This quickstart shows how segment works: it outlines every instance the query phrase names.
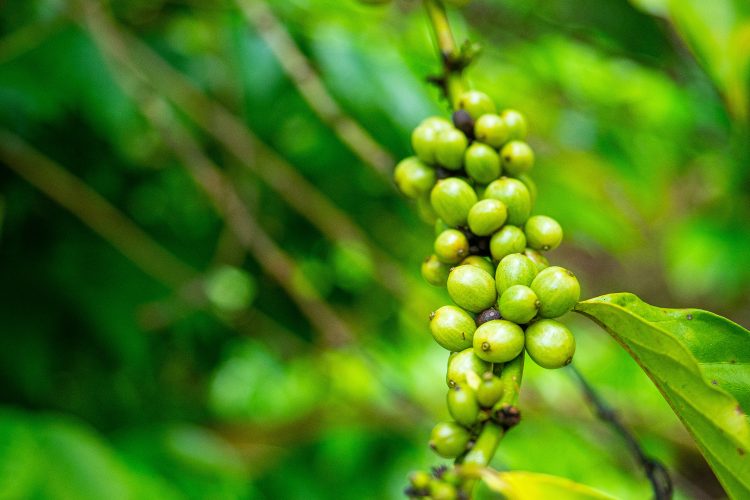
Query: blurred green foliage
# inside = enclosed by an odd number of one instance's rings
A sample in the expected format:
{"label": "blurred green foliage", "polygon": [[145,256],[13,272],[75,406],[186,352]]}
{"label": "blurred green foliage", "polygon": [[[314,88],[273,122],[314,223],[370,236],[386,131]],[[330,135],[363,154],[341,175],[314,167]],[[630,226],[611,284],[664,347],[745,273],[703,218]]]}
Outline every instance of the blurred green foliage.
{"label": "blurred green foliage", "polygon": [[[185,168],[160,130],[141,113],[153,95],[139,103],[123,84],[134,76],[107,53],[83,16],[83,3],[59,0],[10,0],[0,4],[0,124],[98,192],[196,273],[180,287],[154,279],[64,208],[8,168],[0,168],[0,398],[0,498],[330,498],[398,498],[408,471],[440,463],[425,445],[432,422],[445,416],[443,374],[447,356],[428,336],[425,316],[448,299],[418,281],[419,262],[430,251],[431,231],[385,179],[361,161],[311,109],[264,40],[230,0],[184,1],[117,0],[110,5],[118,26],[148,44],[206,95],[232,112],[271,149],[237,159],[174,106],[206,155],[219,165],[261,227],[297,265],[291,279],[302,297],[322,297],[350,327],[357,340],[343,347],[322,345],[311,323],[268,272],[266,259],[249,253]],[[539,186],[538,211],[559,219],[567,238],[553,259],[579,273],[586,297],[626,289],[661,307],[701,306],[748,325],[750,268],[750,135],[750,7],[741,0],[564,0],[475,0],[453,19],[459,37],[479,41],[485,50],[466,78],[500,103],[526,113],[538,159],[534,174]],[[403,0],[386,7],[365,7],[350,0],[276,0],[268,3],[341,107],[395,158],[409,154],[409,132],[424,116],[446,112],[445,104],[424,77],[439,70],[432,39],[418,2]],[[650,489],[621,442],[593,418],[566,371],[545,372],[529,367],[522,399],[524,422],[505,439],[494,465],[498,468],[559,474],[623,498],[644,498]],[[688,435],[639,367],[605,334],[578,318],[569,318],[579,343],[576,362],[652,452],[673,470],[679,498],[714,498],[722,493]],[[280,155],[356,223],[376,246],[346,238],[334,242],[304,218],[323,209],[313,204],[298,214],[242,163],[272,168]],[[143,62],[138,70],[153,75],[157,69]],[[380,274],[386,261],[398,276]]]}

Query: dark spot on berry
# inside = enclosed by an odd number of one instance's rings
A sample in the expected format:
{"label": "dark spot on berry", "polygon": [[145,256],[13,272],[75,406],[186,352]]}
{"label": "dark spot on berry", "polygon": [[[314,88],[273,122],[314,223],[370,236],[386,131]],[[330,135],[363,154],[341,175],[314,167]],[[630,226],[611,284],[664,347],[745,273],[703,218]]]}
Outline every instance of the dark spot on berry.
{"label": "dark spot on berry", "polygon": [[712,380],[711,383],[712,385],[716,385],[718,384],[716,380]]}
{"label": "dark spot on berry", "polygon": [[429,315],[429,319],[432,320],[435,316],[435,311],[432,311]]}
{"label": "dark spot on berry", "polygon": [[485,351],[489,351],[490,349],[490,344],[487,342],[483,342],[481,346],[482,350]]}
{"label": "dark spot on berry", "polygon": [[746,451],[741,448],[737,448],[738,453],[740,456],[744,456]]}
{"label": "dark spot on berry", "polygon": [[476,322],[477,327],[486,322],[493,320],[497,320],[501,318],[500,313],[494,308],[489,308],[480,312],[475,319],[475,324]]}
{"label": "dark spot on berry", "polygon": [[693,315],[692,314],[688,314],[686,318],[688,319],[686,320],[691,320],[693,319]]}
{"label": "dark spot on berry", "polygon": [[734,359],[732,359],[728,362],[731,364],[736,364],[736,360]]}
{"label": "dark spot on berry", "polygon": [[510,162],[512,158],[510,155],[506,155],[504,158],[504,159],[506,162]]}

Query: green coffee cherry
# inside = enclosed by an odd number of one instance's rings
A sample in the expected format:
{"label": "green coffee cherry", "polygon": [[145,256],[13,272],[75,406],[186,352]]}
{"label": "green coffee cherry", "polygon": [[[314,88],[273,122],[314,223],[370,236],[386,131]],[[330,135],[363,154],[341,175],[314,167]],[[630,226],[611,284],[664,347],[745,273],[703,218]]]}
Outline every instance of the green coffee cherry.
{"label": "green coffee cherry", "polygon": [[432,480],[432,476],[428,473],[424,471],[416,471],[409,475],[409,482],[415,489],[420,490],[424,490],[428,488]]}
{"label": "green coffee cherry", "polygon": [[441,262],[436,255],[431,255],[424,260],[421,266],[421,273],[423,278],[430,284],[434,286],[445,286],[450,272],[450,265]]}
{"label": "green coffee cherry", "polygon": [[497,291],[500,296],[509,288],[515,285],[520,285],[529,286],[538,273],[536,264],[531,259],[524,255],[519,253],[514,253],[504,257],[498,264],[495,274],[495,280]]}
{"label": "green coffee cherry", "polygon": [[516,176],[516,178],[522,182],[527,188],[530,194],[531,205],[533,206],[536,200],[538,192],[538,189],[536,184],[533,180],[530,175],[524,173]]}
{"label": "green coffee cherry", "polygon": [[441,307],[431,315],[430,328],[433,337],[438,344],[450,351],[460,351],[465,349],[472,345],[472,339],[476,329],[474,318],[465,311],[457,307],[447,305]]}
{"label": "green coffee cherry", "polygon": [[435,158],[440,165],[450,170],[460,170],[463,164],[464,155],[468,145],[468,140],[464,133],[457,129],[452,128],[438,132],[438,142],[435,148]]}
{"label": "green coffee cherry", "polygon": [[536,266],[537,271],[541,271],[549,266],[549,262],[547,258],[538,251],[527,247],[524,251],[524,255],[530,259]]}
{"label": "green coffee cherry", "polygon": [[489,236],[503,226],[507,219],[507,208],[503,202],[495,199],[485,199],[477,202],[470,210],[467,218],[468,226],[473,233],[479,236]]}
{"label": "green coffee cherry", "polygon": [[475,392],[468,385],[462,384],[458,384],[448,390],[447,399],[447,406],[450,414],[456,422],[466,427],[469,427],[476,423],[479,411],[479,406]]}
{"label": "green coffee cherry", "polygon": [[475,330],[473,344],[474,352],[479,358],[491,363],[503,363],[511,360],[518,356],[522,351],[524,347],[524,332],[517,324],[504,320],[494,320],[483,324]]}
{"label": "green coffee cherry", "polygon": [[496,287],[492,275],[481,269],[475,266],[469,265],[462,265],[452,269],[448,277],[447,284],[448,294],[455,303],[464,309],[476,313],[483,311],[493,305],[497,297]]}
{"label": "green coffee cherry", "polygon": [[577,303],[580,297],[580,286],[578,281],[574,274],[570,271],[561,267],[556,266],[548,267],[541,271],[532,282],[530,287],[536,294],[540,302],[539,315],[544,318],[556,318],[570,311]]}
{"label": "green coffee cherry", "polygon": [[493,265],[487,258],[477,255],[472,255],[461,261],[460,265],[471,265],[479,268],[485,271],[491,276],[493,275],[495,270]]}
{"label": "green coffee cherry", "polygon": [[516,179],[505,177],[501,177],[488,185],[483,196],[484,199],[496,199],[502,201],[506,206],[508,213],[508,223],[519,226],[526,222],[529,216],[531,209],[531,197],[528,189],[524,183]]}
{"label": "green coffee cherry", "polygon": [[458,108],[467,111],[471,117],[475,121],[484,114],[496,113],[496,108],[494,103],[488,95],[479,91],[472,90],[465,92],[459,97],[458,104]]}
{"label": "green coffee cherry", "polygon": [[561,242],[563,237],[563,232],[561,226],[557,221],[550,217],[542,215],[537,215],[529,218],[524,227],[528,246],[537,250],[548,251],[557,248]]}
{"label": "green coffee cherry", "polygon": [[472,187],[463,179],[455,178],[448,178],[438,181],[432,189],[430,197],[432,205],[438,215],[444,222],[453,227],[465,225],[467,221],[469,211],[473,205],[477,202],[476,194]]}
{"label": "green coffee cherry", "polygon": [[435,224],[438,219],[437,213],[434,210],[431,204],[429,194],[419,196],[416,201],[417,212],[421,220],[426,223],[431,225]]}
{"label": "green coffee cherry", "polygon": [[398,188],[405,196],[415,199],[430,191],[436,182],[436,177],[435,170],[425,164],[416,157],[408,157],[398,163],[394,171],[394,179]]}
{"label": "green coffee cherry", "polygon": [[476,181],[482,184],[487,184],[498,178],[501,172],[501,166],[500,157],[496,151],[491,147],[481,143],[475,142],[466,150],[464,158],[464,164],[467,174]]}
{"label": "green coffee cherry", "polygon": [[534,161],[534,155],[533,151],[529,145],[522,141],[514,140],[505,145],[500,152],[502,160],[503,168],[508,175],[517,176],[527,172],[533,167]]}
{"label": "green coffee cherry", "polygon": [[448,129],[453,128],[453,125],[449,119],[439,116],[433,116],[424,119],[419,126],[423,126],[431,128],[436,131],[440,132],[439,131]]}
{"label": "green coffee cherry", "polygon": [[439,218],[435,221],[434,226],[434,233],[436,237],[438,236],[444,231],[452,228],[441,219]]}
{"label": "green coffee cherry", "polygon": [[435,479],[430,483],[429,492],[429,498],[433,500],[458,500],[458,493],[455,485],[444,482],[437,479]]}
{"label": "green coffee cherry", "polygon": [[527,130],[526,119],[520,112],[509,109],[504,111],[500,114],[508,129],[508,136],[509,140],[522,140],[526,138]]}
{"label": "green coffee cherry", "polygon": [[571,331],[563,324],[550,319],[546,319],[535,322],[526,329],[526,349],[532,359],[540,366],[551,369],[563,367],[570,363],[575,351],[575,339]]}
{"label": "green coffee cherry", "polygon": [[435,254],[440,261],[446,264],[456,264],[469,254],[469,243],[465,234],[458,230],[454,229],[447,229],[440,233],[437,237],[434,243],[434,250]]}
{"label": "green coffee cherry", "polygon": [[504,386],[502,380],[491,372],[487,372],[482,375],[482,380],[476,391],[476,398],[481,407],[486,408],[492,408],[500,399],[504,392]]}
{"label": "green coffee cherry", "polygon": [[494,261],[500,261],[506,256],[511,254],[523,252],[526,246],[525,236],[522,230],[515,226],[509,225],[505,225],[490,238],[490,252]]}
{"label": "green coffee cherry", "polygon": [[411,135],[411,140],[412,148],[419,159],[423,162],[430,165],[436,164],[435,152],[438,142],[438,131],[431,126],[421,125],[414,129]]}
{"label": "green coffee cherry", "polygon": [[508,140],[509,134],[509,130],[506,124],[498,114],[484,114],[476,120],[474,132],[477,140],[495,148],[499,148]]}
{"label": "green coffee cherry", "polygon": [[470,434],[465,428],[454,422],[440,422],[433,428],[429,444],[432,449],[439,455],[445,458],[455,458],[465,451],[470,440]]}
{"label": "green coffee cherry", "polygon": [[491,365],[475,355],[473,348],[470,347],[462,351],[453,353],[449,356],[446,374],[446,384],[450,387],[454,387],[458,384],[465,384],[475,390],[477,389],[481,380],[480,378],[482,374],[491,369]]}
{"label": "green coffee cherry", "polygon": [[498,301],[499,312],[504,319],[519,324],[526,324],[537,315],[538,310],[540,303],[535,293],[528,286],[520,285],[514,285],[505,290]]}

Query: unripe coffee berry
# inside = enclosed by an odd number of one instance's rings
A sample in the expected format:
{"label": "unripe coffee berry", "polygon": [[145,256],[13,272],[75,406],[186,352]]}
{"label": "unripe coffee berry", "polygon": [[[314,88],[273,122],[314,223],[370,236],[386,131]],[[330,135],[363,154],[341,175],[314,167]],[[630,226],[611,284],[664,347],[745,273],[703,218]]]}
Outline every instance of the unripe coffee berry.
{"label": "unripe coffee berry", "polygon": [[428,473],[424,471],[417,471],[410,474],[409,479],[410,484],[417,490],[424,490],[428,488],[432,480],[432,476]]}
{"label": "unripe coffee berry", "polygon": [[537,274],[537,267],[535,263],[525,255],[518,253],[514,253],[504,257],[498,264],[495,274],[496,287],[499,295],[501,295],[509,288],[515,285],[520,285],[529,286]]}
{"label": "unripe coffee berry", "polygon": [[444,231],[448,229],[451,229],[451,227],[438,217],[434,224],[434,234],[436,237],[442,233]]}
{"label": "unripe coffee berry", "polygon": [[516,178],[520,181],[526,186],[528,190],[530,195],[531,205],[533,206],[536,200],[538,191],[536,184],[533,180],[530,175],[524,173],[516,176]]}
{"label": "unripe coffee berry", "polygon": [[449,275],[451,266],[440,261],[436,255],[431,255],[424,260],[421,266],[421,275],[428,283],[434,286],[445,286]]}
{"label": "unripe coffee berry", "polygon": [[394,180],[398,188],[405,196],[415,199],[430,191],[436,182],[435,170],[425,164],[416,157],[408,157],[398,163],[394,171]]}
{"label": "unripe coffee berry", "polygon": [[[431,482],[429,489],[429,498],[432,500],[458,500],[458,493],[455,485],[447,483],[437,479],[436,479]],[[460,5],[454,5],[457,7],[461,7],[469,2],[465,2]]]}
{"label": "unripe coffee berry", "polygon": [[433,225],[437,221],[438,217],[431,204],[429,193],[418,198],[417,197],[416,204],[417,212],[421,220],[427,224]]}
{"label": "unripe coffee berry", "polygon": [[447,406],[450,414],[456,422],[466,427],[469,427],[476,423],[480,408],[474,391],[468,385],[462,384],[458,384],[448,390],[447,399]]}
{"label": "unripe coffee berry", "polygon": [[473,317],[465,311],[455,306],[446,305],[441,307],[431,315],[430,328],[433,337],[438,344],[450,351],[460,351],[472,346],[472,340],[476,327]]}
{"label": "unripe coffee berry", "polygon": [[469,254],[469,241],[464,233],[455,229],[447,229],[440,233],[437,237],[434,243],[434,248],[435,254],[440,261],[447,264],[457,264]]}
{"label": "unripe coffee berry", "polygon": [[528,246],[533,249],[545,251],[553,250],[559,246],[563,237],[563,231],[559,223],[554,219],[550,217],[542,215],[537,215],[529,218],[524,227]]}
{"label": "unripe coffee berry", "polygon": [[449,129],[453,127],[451,121],[446,118],[439,116],[432,116],[424,119],[419,125],[431,128],[436,131],[439,131]]}
{"label": "unripe coffee berry", "polygon": [[449,170],[460,170],[463,165],[463,158],[468,145],[468,140],[465,134],[456,128],[443,130],[438,133],[438,141],[435,148],[435,158],[438,164]]}
{"label": "unripe coffee berry", "polygon": [[479,183],[483,184],[487,184],[498,178],[501,172],[501,164],[500,157],[494,149],[487,145],[475,141],[466,151],[464,158],[464,164],[466,172],[470,177]]}
{"label": "unripe coffee berry", "polygon": [[527,247],[524,251],[524,255],[530,259],[536,266],[537,271],[541,271],[549,266],[549,262],[547,258],[538,251]]}
{"label": "unripe coffee berry", "polygon": [[455,458],[465,451],[471,437],[469,433],[465,428],[454,422],[440,422],[433,428],[429,445],[437,454],[445,458]]}
{"label": "unripe coffee berry", "polygon": [[487,372],[482,376],[482,380],[476,391],[477,402],[484,408],[489,408],[495,405],[501,398],[504,392],[504,385],[502,380],[491,372]]}
{"label": "unripe coffee berry", "polygon": [[506,177],[502,177],[494,181],[487,186],[483,195],[483,199],[496,199],[502,201],[506,206],[508,213],[508,223],[519,226],[526,222],[529,216],[531,209],[531,197],[528,188],[520,181],[516,179]]}
{"label": "unripe coffee berry", "polygon": [[563,324],[550,319],[544,319],[534,323],[526,329],[526,349],[532,359],[540,366],[551,369],[563,367],[570,363],[574,354],[576,345],[572,332]]}
{"label": "unripe coffee berry", "polygon": [[472,255],[468,257],[461,261],[460,265],[471,265],[479,268],[485,271],[491,276],[494,274],[494,267],[490,261],[486,258],[478,255]]}
{"label": "unripe coffee berry", "polygon": [[509,135],[509,131],[507,126],[500,116],[496,114],[484,114],[476,120],[474,130],[475,138],[482,143],[486,144],[495,148],[500,148],[508,139]]}
{"label": "unripe coffee berry", "polygon": [[532,281],[531,288],[536,294],[540,302],[539,315],[544,318],[555,318],[561,316],[571,310],[577,303],[580,297],[580,286],[578,281],[574,274],[570,271],[561,267],[553,266],[540,271],[536,278]]}
{"label": "unripe coffee berry", "polygon": [[475,330],[473,343],[474,353],[480,358],[488,362],[495,363],[503,363],[511,360],[518,356],[523,350],[524,346],[524,332],[518,325],[512,322],[504,320],[495,320],[483,324]]}
{"label": "unripe coffee berry", "polygon": [[523,252],[526,246],[525,236],[522,230],[515,226],[509,225],[505,225],[490,238],[490,250],[492,257],[495,261],[500,261],[506,256],[511,254]]}
{"label": "unripe coffee berry", "polygon": [[465,92],[459,97],[458,103],[458,108],[467,111],[471,117],[475,121],[483,115],[490,113],[496,113],[496,108],[494,103],[488,95],[479,91],[474,90]]}
{"label": "unripe coffee berry", "polygon": [[510,109],[503,111],[500,115],[502,119],[505,123],[508,129],[508,136],[509,140],[521,140],[525,139],[527,132],[527,127],[525,117],[520,112]]}
{"label": "unripe coffee berry", "polygon": [[411,135],[411,144],[416,156],[423,162],[430,165],[436,164],[435,151],[438,141],[438,133],[439,131],[430,126],[420,125],[414,129]]}
{"label": "unripe coffee berry", "polygon": [[518,324],[526,324],[537,315],[538,309],[540,304],[536,295],[528,286],[520,285],[514,285],[505,290],[501,296],[498,302],[499,311],[503,318]]}
{"label": "unripe coffee berry", "polygon": [[534,154],[530,146],[526,142],[515,140],[505,144],[500,152],[503,168],[506,173],[513,176],[517,176],[527,172],[533,167],[534,161]]}
{"label": "unripe coffee berry", "polygon": [[446,374],[446,383],[449,387],[453,387],[457,384],[464,384],[468,385],[475,390],[479,387],[480,375],[491,369],[491,365],[485,361],[476,356],[472,347],[470,347],[462,351],[453,353],[449,356]]}
{"label": "unripe coffee berry", "polygon": [[479,236],[489,236],[501,228],[507,219],[507,209],[502,201],[494,199],[485,199],[477,202],[470,210],[467,218],[468,226],[473,233]]}
{"label": "unripe coffee berry", "polygon": [[478,313],[492,306],[497,298],[497,294],[494,280],[492,276],[485,271],[475,266],[469,265],[462,265],[452,269],[448,277],[447,284],[448,294],[455,303],[464,309],[476,313]]}
{"label": "unripe coffee berry", "polygon": [[469,212],[471,208],[477,201],[477,197],[475,192],[471,186],[464,180],[457,178],[449,178],[438,181],[432,189],[430,197],[432,205],[439,217],[447,224],[454,227],[466,224]]}

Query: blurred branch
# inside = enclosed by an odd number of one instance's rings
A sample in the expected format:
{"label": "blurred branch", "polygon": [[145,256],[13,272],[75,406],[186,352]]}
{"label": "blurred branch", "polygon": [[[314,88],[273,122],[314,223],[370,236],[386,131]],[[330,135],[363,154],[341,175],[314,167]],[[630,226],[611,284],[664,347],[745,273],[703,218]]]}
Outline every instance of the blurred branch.
{"label": "blurred branch", "polygon": [[609,424],[624,440],[633,455],[644,470],[651,484],[656,500],[667,500],[672,498],[673,492],[673,487],[671,479],[667,470],[661,462],[647,455],[638,442],[636,438],[624,425],[620,420],[615,410],[608,406],[604,400],[600,397],[580,372],[571,364],[570,371],[578,383],[584,395],[594,409],[597,416],[603,421]]}
{"label": "blurred branch", "polygon": [[374,140],[372,136],[358,123],[344,112],[328,91],[316,71],[264,0],[234,0],[247,20],[266,43],[303,98],[323,122],[327,124],[361,161],[372,168],[379,174],[390,182],[390,172],[394,162],[390,154]]}
{"label": "blurred branch", "polygon": [[182,262],[170,252],[161,246],[124,214],[79,179],[57,164],[31,147],[18,136],[7,131],[0,130],[0,156],[8,167],[71,213],[112,245],[147,274],[170,287],[180,289],[197,277],[197,272]]}
{"label": "blurred branch", "polygon": [[[242,165],[266,183],[291,207],[310,222],[331,240],[341,242],[355,242],[371,250],[375,263],[375,276],[382,286],[398,297],[404,298],[406,285],[417,286],[407,273],[387,254],[376,247],[367,236],[346,213],[334,205],[305,178],[273,150],[259,141],[236,116],[201,92],[183,75],[177,71],[140,40],[120,29],[101,7],[88,0],[80,2],[83,7],[73,13],[78,16],[85,12],[82,20],[103,52],[118,62],[141,81],[169,99],[181,111],[236,157]],[[143,71],[142,67],[149,68],[150,76]],[[263,158],[262,164],[257,160],[258,156]]]}

